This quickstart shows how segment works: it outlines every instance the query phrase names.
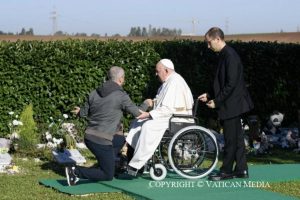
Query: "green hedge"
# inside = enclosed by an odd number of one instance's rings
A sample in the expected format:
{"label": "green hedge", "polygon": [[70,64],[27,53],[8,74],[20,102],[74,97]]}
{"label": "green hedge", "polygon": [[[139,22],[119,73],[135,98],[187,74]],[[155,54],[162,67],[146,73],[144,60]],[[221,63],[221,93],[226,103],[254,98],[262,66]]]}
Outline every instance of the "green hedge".
{"label": "green hedge", "polygon": [[[275,109],[285,113],[285,120],[283,125],[288,126],[290,123],[297,122],[297,112],[300,108],[300,44],[288,44],[272,42],[249,42],[247,43],[234,41],[230,41],[226,43],[234,48],[241,57],[245,69],[244,76],[255,105],[255,109],[249,114],[256,114],[263,120],[267,118]],[[157,42],[155,46],[157,52],[163,57],[168,57],[174,60],[177,69],[187,81],[191,88],[195,96],[205,91],[211,91],[211,87],[215,68],[217,65],[217,55],[207,48],[207,44],[201,42],[184,40],[186,41],[173,41]],[[216,113],[212,112],[202,105],[199,115],[207,119],[210,117],[216,117]]]}
{"label": "green hedge", "polygon": [[61,118],[62,113],[70,114],[70,110],[76,105],[82,104],[85,100],[88,93],[99,85],[106,79],[107,71],[111,66],[122,66],[126,72],[126,82],[125,89],[130,95],[135,102],[140,103],[143,99],[143,94],[148,86],[150,78],[149,74],[154,75],[154,67],[159,57],[150,44],[146,42],[125,42],[110,41],[106,42],[96,41],[65,40],[65,41],[54,41],[48,42],[36,41],[0,42],[0,100],[1,104],[0,111],[0,136],[8,133],[8,125],[10,118],[7,112],[12,111],[16,113],[20,113],[25,105],[32,103],[35,113],[35,118],[38,123],[45,123],[49,121],[49,117],[56,119]]}
{"label": "green hedge", "polygon": [[[217,55],[208,49],[204,42],[186,40],[133,42],[129,41],[106,41],[90,40],[84,41],[70,40],[44,42],[38,41],[0,42],[0,103],[0,136],[4,136],[9,132],[7,123],[11,120],[8,111],[20,113],[27,104],[32,103],[37,123],[40,124],[48,122],[49,117],[58,118],[64,113],[69,113],[72,108],[83,103],[88,93],[104,81],[109,67],[115,65],[124,67],[126,72],[126,82],[125,89],[136,103],[140,103],[144,98],[152,98],[158,89],[159,83],[155,77],[154,67],[159,58],[169,58],[173,60],[176,70],[187,80],[196,98],[201,92],[209,91],[212,84],[215,66],[217,65]],[[255,104],[254,114],[257,114],[263,118],[276,109],[286,114],[286,122],[295,121],[299,107],[300,91],[299,77],[300,73],[300,44],[286,44],[255,42],[244,43],[240,42],[228,42],[231,46],[235,48],[241,57],[245,68],[245,79],[249,85],[249,89]],[[215,117],[215,113],[209,110],[202,104],[198,115],[203,119]]]}

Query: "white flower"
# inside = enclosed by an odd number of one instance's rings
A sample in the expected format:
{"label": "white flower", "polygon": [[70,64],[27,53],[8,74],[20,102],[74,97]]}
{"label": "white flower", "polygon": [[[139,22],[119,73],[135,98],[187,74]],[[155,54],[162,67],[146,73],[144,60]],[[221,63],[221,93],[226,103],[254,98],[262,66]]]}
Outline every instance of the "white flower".
{"label": "white flower", "polygon": [[7,114],[12,115],[15,113],[12,111]]}
{"label": "white flower", "polygon": [[62,123],[62,125],[61,125],[63,130],[67,131],[69,134],[77,134],[77,130],[75,128],[75,124],[71,123]]}
{"label": "white flower", "polygon": [[63,116],[66,120],[68,117],[68,115],[67,114],[63,114]]}
{"label": "white flower", "polygon": [[7,124],[10,126],[12,126],[12,123]]}
{"label": "white flower", "polygon": [[62,138],[58,139],[57,140],[54,136],[53,140],[54,144],[58,145],[62,143],[63,141],[63,139]]}
{"label": "white flower", "polygon": [[53,120],[53,117],[50,117],[50,120]]}
{"label": "white flower", "polygon": [[13,139],[19,139],[20,137],[18,133],[17,132],[13,132],[11,136],[10,137],[11,141]]}
{"label": "white flower", "polygon": [[12,124],[15,126],[18,126],[19,125],[19,121],[17,120],[13,120]]}
{"label": "white flower", "polygon": [[51,128],[54,124],[54,123],[53,121],[50,125],[49,123],[49,128]]}
{"label": "white flower", "polygon": [[44,148],[46,145],[44,144],[37,144],[37,148],[40,149]]}
{"label": "white flower", "polygon": [[23,124],[21,121],[17,121],[20,123],[18,124],[22,126]]}
{"label": "white flower", "polygon": [[55,148],[56,146],[57,145],[51,142],[49,142],[45,145],[50,148]]}
{"label": "white flower", "polygon": [[47,141],[51,141],[52,140],[52,136],[48,131],[44,134],[46,135],[46,139]]}
{"label": "white flower", "polygon": [[14,117],[18,118],[20,116],[17,115]]}

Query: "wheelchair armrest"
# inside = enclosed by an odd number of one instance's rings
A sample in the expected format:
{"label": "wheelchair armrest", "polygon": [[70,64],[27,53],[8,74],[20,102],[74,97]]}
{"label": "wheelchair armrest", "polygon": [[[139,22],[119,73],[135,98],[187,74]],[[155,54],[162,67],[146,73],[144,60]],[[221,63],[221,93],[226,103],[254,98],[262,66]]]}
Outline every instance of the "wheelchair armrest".
{"label": "wheelchair armrest", "polygon": [[[178,114],[173,114],[171,118],[169,120],[169,129],[171,134],[175,134],[175,132],[176,132],[182,128],[186,127],[187,126],[194,125],[198,124],[199,121],[198,118],[192,115]],[[193,119],[194,121],[193,123],[185,122],[172,122],[173,117],[174,118],[178,118]]]}
{"label": "wheelchair armrest", "polygon": [[198,118],[192,115],[178,114],[173,114],[171,118],[169,120],[169,124],[170,124],[173,118],[183,118],[190,119],[194,119],[196,124],[198,124],[199,121]]}
{"label": "wheelchair armrest", "polygon": [[194,116],[192,115],[176,114],[173,114],[171,118],[194,118]]}

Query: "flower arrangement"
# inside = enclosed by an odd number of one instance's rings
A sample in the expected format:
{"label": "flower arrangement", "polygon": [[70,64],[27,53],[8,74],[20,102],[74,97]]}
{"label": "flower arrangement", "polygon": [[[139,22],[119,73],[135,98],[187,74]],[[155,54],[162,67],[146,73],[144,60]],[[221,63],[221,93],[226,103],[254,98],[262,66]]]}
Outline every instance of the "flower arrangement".
{"label": "flower arrangement", "polygon": [[49,118],[51,123],[50,123],[48,127],[48,131],[44,134],[47,144],[47,147],[54,148],[58,150],[63,151],[65,148],[70,149],[74,149],[76,146],[76,141],[77,131],[75,127],[75,124],[73,123],[66,122],[66,120],[70,117],[66,114],[62,114],[62,119],[54,120],[53,117]]}
{"label": "flower arrangement", "polygon": [[11,117],[11,122],[8,123],[8,125],[10,132],[9,137],[11,140],[15,139],[19,139],[19,126],[22,126],[23,125],[23,121],[22,123],[18,118],[19,118],[19,114],[18,116],[16,113],[15,117],[13,116],[15,113],[12,111],[11,111],[8,113]]}
{"label": "flower arrangement", "polygon": [[[15,112],[11,111],[7,113],[9,114],[11,119],[9,123],[8,122],[9,132],[10,130],[8,137],[10,140],[10,145],[11,145],[10,149],[14,151],[18,149],[18,144],[17,142],[20,138],[20,133],[19,135],[20,127],[21,126],[23,126],[23,122],[19,120],[19,115],[14,113]],[[9,149],[7,149],[7,153],[9,150]]]}

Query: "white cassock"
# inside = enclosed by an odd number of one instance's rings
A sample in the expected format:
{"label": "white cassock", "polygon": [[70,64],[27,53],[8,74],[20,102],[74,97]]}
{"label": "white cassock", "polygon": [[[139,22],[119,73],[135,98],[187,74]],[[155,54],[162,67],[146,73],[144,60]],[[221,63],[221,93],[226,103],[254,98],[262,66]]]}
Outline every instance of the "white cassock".
{"label": "white cassock", "polygon": [[[169,121],[170,117],[174,114],[187,114],[191,115],[193,106],[193,97],[191,91],[189,87],[181,76],[174,71],[161,86],[159,89],[155,99],[154,100],[154,107],[152,111],[150,111],[151,119],[136,120],[131,124],[131,128],[127,137],[125,141],[135,149],[134,155],[128,166],[138,169],[142,168],[145,164],[151,157],[155,151],[159,144],[162,138],[164,133],[169,125]],[[187,119],[181,119],[182,121]]]}

